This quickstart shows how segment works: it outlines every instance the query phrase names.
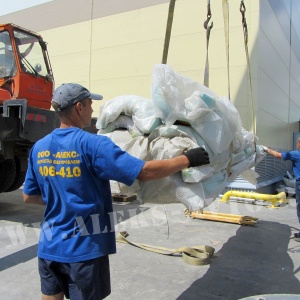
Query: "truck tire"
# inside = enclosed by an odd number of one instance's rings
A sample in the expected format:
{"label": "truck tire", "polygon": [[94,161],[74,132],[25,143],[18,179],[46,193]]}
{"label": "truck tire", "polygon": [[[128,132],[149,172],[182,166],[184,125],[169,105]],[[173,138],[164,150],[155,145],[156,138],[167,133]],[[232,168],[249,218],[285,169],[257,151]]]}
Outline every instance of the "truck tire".
{"label": "truck tire", "polygon": [[21,171],[21,168],[20,159],[17,157],[14,158],[16,167],[16,173],[15,178],[12,184],[5,192],[11,192],[20,188],[23,184],[25,179],[26,173],[26,171]]}
{"label": "truck tire", "polygon": [[8,159],[0,163],[0,193],[4,192],[11,187],[14,182],[16,175],[16,166],[15,159]]}

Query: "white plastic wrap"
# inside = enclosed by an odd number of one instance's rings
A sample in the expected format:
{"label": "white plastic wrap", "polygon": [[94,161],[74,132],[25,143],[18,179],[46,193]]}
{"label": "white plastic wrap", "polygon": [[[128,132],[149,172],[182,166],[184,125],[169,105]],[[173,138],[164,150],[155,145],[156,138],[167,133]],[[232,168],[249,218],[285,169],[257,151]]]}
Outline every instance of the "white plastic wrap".
{"label": "white plastic wrap", "polygon": [[142,136],[145,134],[140,130],[138,128],[133,121],[131,117],[124,115],[120,115],[118,118],[113,121],[108,123],[106,127],[98,130],[98,134],[103,134],[112,132],[118,129],[127,129],[130,134],[133,137]]}
{"label": "white plastic wrap", "polygon": [[144,133],[149,133],[155,128],[161,124],[161,120],[157,118],[153,105],[153,102],[149,99],[143,97],[132,95],[126,95],[117,97],[105,102],[100,108],[99,116],[97,120],[96,127],[98,129],[105,129],[108,125],[110,123],[114,121],[122,114],[132,117],[133,122],[138,129]]}
{"label": "white plastic wrap", "polygon": [[226,97],[218,98],[213,91],[199,83],[194,82],[190,79],[175,73],[168,65],[155,65],[152,78],[152,91],[155,108],[163,123],[169,126],[173,125],[176,120],[186,121],[190,123],[196,132],[200,135],[215,154],[221,153],[229,147],[241,124],[236,118],[237,112]]}
{"label": "white plastic wrap", "polygon": [[[189,102],[193,102],[189,105],[192,109],[193,103],[197,104],[200,93],[205,93],[215,98],[216,94],[206,87],[188,78],[175,73],[170,66],[162,64],[154,66],[152,78],[152,97],[158,117],[168,126],[173,125],[176,120],[183,120],[190,121],[186,117],[187,112],[186,110],[185,99],[191,98]],[[192,117],[192,113],[188,117]],[[189,111],[193,112],[193,110]]]}
{"label": "white plastic wrap", "polygon": [[[148,138],[150,143],[149,150],[152,159],[165,159],[175,157],[190,149],[195,148],[200,146],[206,149],[209,153],[210,151],[203,141],[200,139],[196,141],[192,132],[194,130],[190,128],[190,135],[179,129],[185,126],[172,126],[168,127],[164,126],[160,126],[152,132]],[[203,179],[208,177],[212,174],[214,170],[212,166],[213,162],[209,165],[205,165],[200,167],[188,168],[182,170],[182,179],[184,182],[191,183],[199,182]]]}
{"label": "white plastic wrap", "polygon": [[228,180],[232,181],[237,178],[237,176],[244,172],[245,171],[252,168],[253,167],[264,158],[265,154],[265,153],[262,147],[257,145],[256,150],[252,155],[250,151],[248,154],[250,156],[245,156],[247,157],[243,160],[242,160],[236,164],[232,165],[230,169],[230,175],[228,179]]}
{"label": "white plastic wrap", "polygon": [[[241,173],[253,183],[258,175],[251,169],[266,156],[261,146],[255,147],[255,139],[254,134],[244,129],[238,112],[228,98],[218,96],[208,88],[190,79],[175,73],[168,65],[155,65],[152,80],[152,100],[137,96],[121,96],[108,101],[102,105],[97,123],[99,134],[105,133],[124,150],[137,157],[146,161],[166,159],[175,157],[192,148],[200,146],[205,148],[210,158],[210,164],[198,167],[185,169],[171,176],[157,180],[145,182],[136,182],[130,187],[111,181],[112,190],[124,194],[131,195],[136,193],[139,200],[144,201],[162,196],[182,202],[189,210],[194,211],[202,209],[212,203],[225,188],[227,180],[233,180]],[[178,125],[173,125],[176,120],[189,122],[190,126]]]}

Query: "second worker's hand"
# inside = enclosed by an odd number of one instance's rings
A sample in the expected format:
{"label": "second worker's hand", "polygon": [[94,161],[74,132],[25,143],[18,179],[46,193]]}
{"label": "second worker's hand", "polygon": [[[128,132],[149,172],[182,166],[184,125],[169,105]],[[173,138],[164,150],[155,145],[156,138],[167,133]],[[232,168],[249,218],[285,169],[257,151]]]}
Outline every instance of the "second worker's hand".
{"label": "second worker's hand", "polygon": [[184,153],[182,154],[184,155],[188,158],[190,165],[189,163],[189,167],[194,167],[208,164],[210,163],[209,156],[206,150],[202,147],[197,147],[199,148],[195,148],[191,149]]}

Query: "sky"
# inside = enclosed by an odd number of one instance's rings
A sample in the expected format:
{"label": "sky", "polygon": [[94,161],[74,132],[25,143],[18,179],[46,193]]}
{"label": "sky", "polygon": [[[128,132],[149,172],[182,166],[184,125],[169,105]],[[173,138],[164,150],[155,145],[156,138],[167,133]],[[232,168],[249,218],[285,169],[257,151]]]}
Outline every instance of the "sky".
{"label": "sky", "polygon": [[34,6],[44,3],[52,1],[53,0],[0,0],[0,16],[3,15],[9,14],[9,13],[21,10]]}

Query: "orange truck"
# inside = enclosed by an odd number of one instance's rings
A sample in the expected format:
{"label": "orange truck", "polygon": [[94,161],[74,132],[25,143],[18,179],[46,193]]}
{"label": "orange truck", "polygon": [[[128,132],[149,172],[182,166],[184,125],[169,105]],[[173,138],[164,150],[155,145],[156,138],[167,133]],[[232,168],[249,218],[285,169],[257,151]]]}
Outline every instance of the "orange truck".
{"label": "orange truck", "polygon": [[23,183],[27,168],[27,164],[29,152],[34,142],[43,137],[59,126],[59,119],[54,111],[50,110],[52,95],[54,87],[54,79],[47,50],[47,44],[40,35],[36,33],[13,24],[2,24],[0,27],[0,193],[13,191],[19,188]]}

